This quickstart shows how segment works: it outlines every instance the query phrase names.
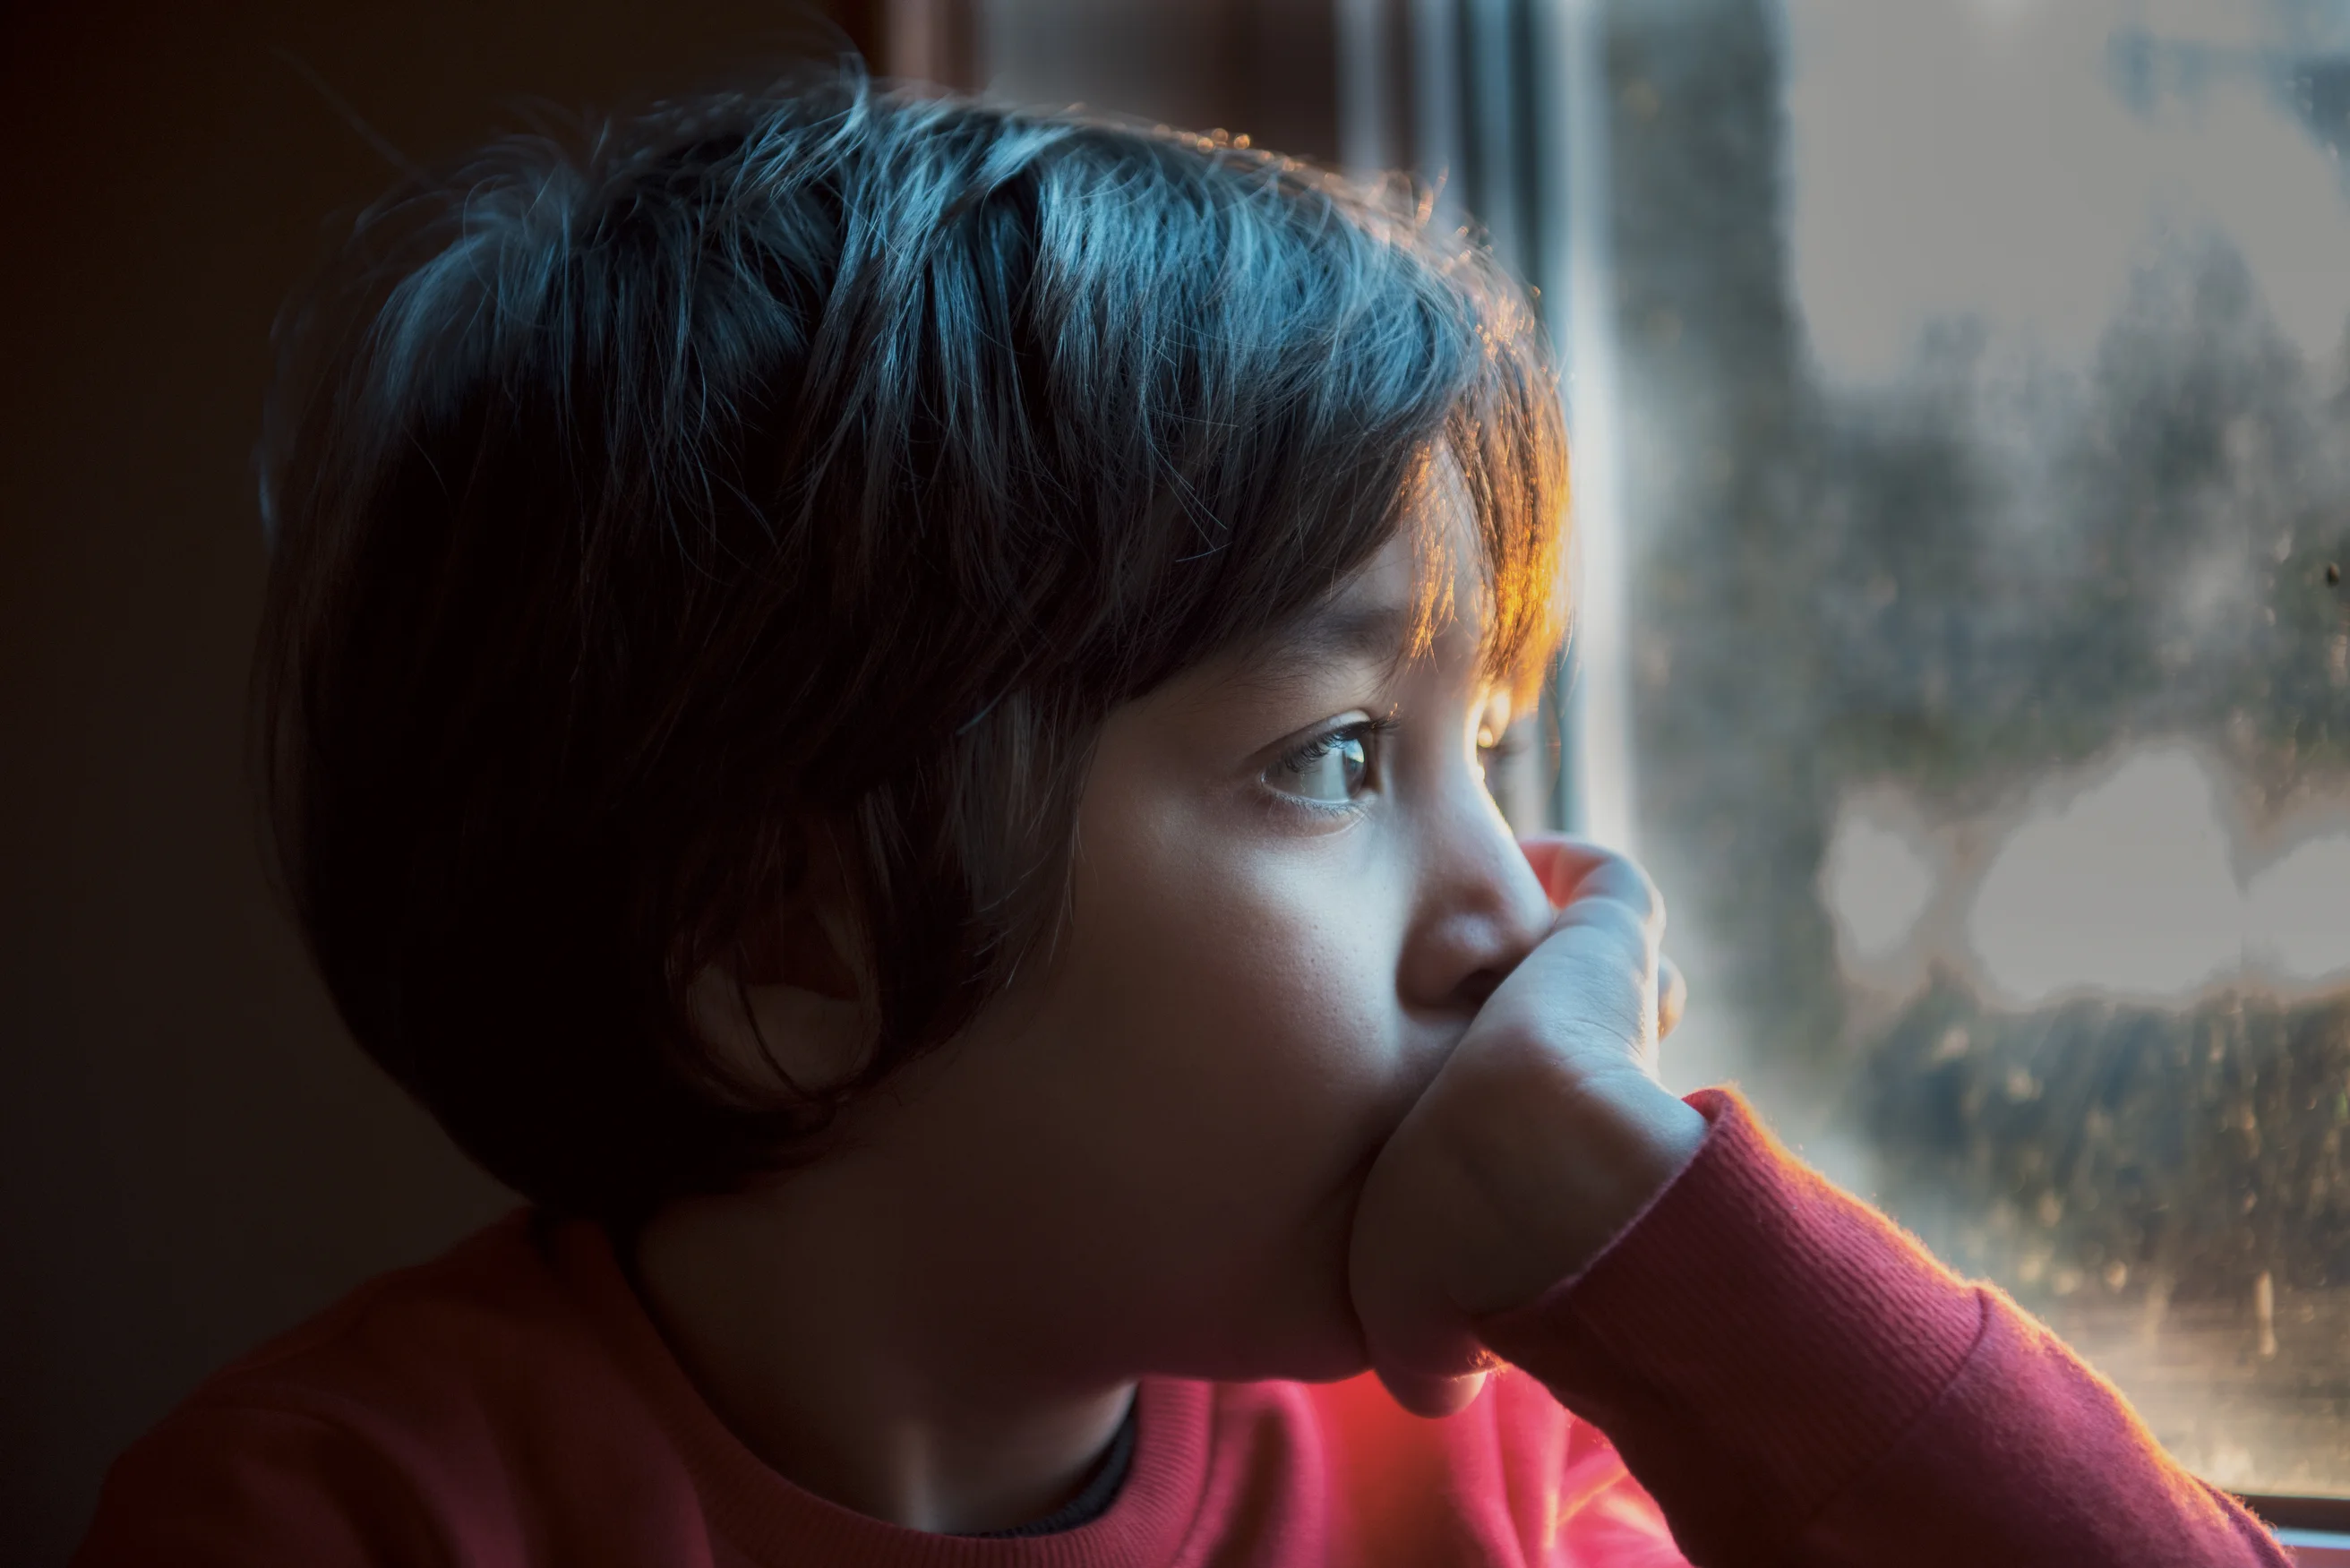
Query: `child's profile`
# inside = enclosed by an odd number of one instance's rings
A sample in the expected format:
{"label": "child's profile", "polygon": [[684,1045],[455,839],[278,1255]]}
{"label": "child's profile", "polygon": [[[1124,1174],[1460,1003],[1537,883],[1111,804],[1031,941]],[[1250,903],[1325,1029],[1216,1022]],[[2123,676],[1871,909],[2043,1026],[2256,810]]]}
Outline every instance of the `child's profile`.
{"label": "child's profile", "polygon": [[528,1208],[428,1266],[384,1278],[215,1378],[119,1462],[80,1562],[111,1563],[2282,1563],[2238,1505],[2169,1465],[2117,1397],[1996,1291],[1960,1281],[1776,1144],[1732,1093],[1668,1094],[1654,1062],[1679,1003],[1648,877],[1596,846],[1513,836],[1483,786],[1480,748],[1524,709],[1573,615],[1561,595],[1569,463],[1554,369],[1523,292],[1474,242],[1433,229],[1411,200],[1228,141],[882,87],[848,69],[662,104],[564,143],[515,138],[388,197],[286,321],[262,466],[275,562],[256,680],[262,778],[289,900],[345,1020],[364,1048]]}

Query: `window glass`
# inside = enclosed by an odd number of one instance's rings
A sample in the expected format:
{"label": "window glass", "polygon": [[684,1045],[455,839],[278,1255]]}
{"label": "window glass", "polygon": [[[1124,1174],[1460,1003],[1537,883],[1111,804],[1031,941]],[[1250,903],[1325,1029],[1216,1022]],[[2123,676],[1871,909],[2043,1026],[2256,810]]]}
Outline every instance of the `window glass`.
{"label": "window glass", "polygon": [[1683,1083],[1734,1076],[1817,1164],[1886,1206],[1956,1267],[1996,1279],[2120,1385],[2175,1455],[2210,1480],[2245,1490],[2350,1494],[2350,9],[2314,0],[1791,0],[1783,6],[1721,2],[1613,5],[1605,37],[1630,732],[1640,848],[1667,890],[1696,1003],[1669,1055]]}

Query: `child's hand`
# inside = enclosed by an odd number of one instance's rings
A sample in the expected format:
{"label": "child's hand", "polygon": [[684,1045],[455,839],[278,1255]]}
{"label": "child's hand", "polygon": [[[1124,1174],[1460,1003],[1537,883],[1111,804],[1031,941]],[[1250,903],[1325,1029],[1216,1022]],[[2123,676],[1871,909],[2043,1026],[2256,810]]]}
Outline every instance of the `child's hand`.
{"label": "child's hand", "polygon": [[1706,1130],[1703,1118],[1661,1086],[1654,1074],[1661,1011],[1669,1024],[1679,1010],[1679,981],[1659,958],[1663,907],[1648,877],[1632,861],[1581,843],[1548,837],[1523,846],[1560,909],[1550,933],[1498,987],[1376,1160],[1360,1198],[1350,1250],[1351,1291],[1377,1371],[1398,1400],[1420,1415],[1446,1415],[1473,1398],[1492,1361],[1470,1328],[1475,1317],[1523,1305],[1586,1264],[1692,1157]]}

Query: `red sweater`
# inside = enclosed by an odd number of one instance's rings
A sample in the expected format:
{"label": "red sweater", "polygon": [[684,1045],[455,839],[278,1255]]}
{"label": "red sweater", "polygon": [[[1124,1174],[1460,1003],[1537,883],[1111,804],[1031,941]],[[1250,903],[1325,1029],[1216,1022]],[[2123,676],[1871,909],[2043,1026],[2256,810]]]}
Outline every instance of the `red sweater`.
{"label": "red sweater", "polygon": [[983,1540],[912,1532],[836,1507],[767,1469],[718,1423],[665,1349],[594,1226],[506,1220],[433,1263],[377,1280],[304,1327],[216,1376],[116,1463],[78,1563],[276,1568],[428,1564],[697,1568],[759,1564],[1047,1565],[1566,1563],[1623,1568],[1679,1563],[1998,1568],[2286,1564],[2284,1553],[2233,1501],[2175,1468],[2108,1386],[2000,1293],[1956,1280],[1877,1214],[1827,1185],[1771,1138],[1733,1095],[1692,1096],[1713,1127],[1695,1159],[1591,1267],[1532,1305],[1483,1324],[1489,1345],[1514,1365],[1459,1416],[1424,1422],[1401,1411],[1369,1377],[1327,1386],[1144,1381],[1132,1470],[1107,1513],[1063,1534]]}

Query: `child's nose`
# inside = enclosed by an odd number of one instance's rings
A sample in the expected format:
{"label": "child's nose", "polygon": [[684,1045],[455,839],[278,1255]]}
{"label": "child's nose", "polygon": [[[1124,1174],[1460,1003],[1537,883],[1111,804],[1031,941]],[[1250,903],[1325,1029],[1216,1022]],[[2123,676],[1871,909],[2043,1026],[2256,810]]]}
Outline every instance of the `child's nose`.
{"label": "child's nose", "polygon": [[1400,980],[1407,1005],[1471,1014],[1550,929],[1554,912],[1548,895],[1501,814],[1480,788],[1432,836],[1422,868],[1421,891]]}

